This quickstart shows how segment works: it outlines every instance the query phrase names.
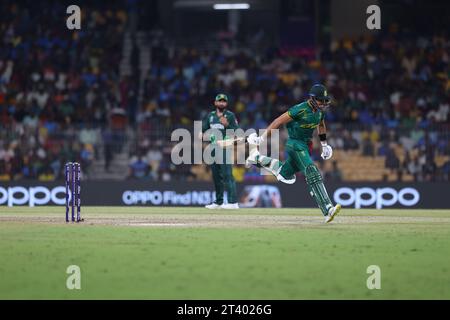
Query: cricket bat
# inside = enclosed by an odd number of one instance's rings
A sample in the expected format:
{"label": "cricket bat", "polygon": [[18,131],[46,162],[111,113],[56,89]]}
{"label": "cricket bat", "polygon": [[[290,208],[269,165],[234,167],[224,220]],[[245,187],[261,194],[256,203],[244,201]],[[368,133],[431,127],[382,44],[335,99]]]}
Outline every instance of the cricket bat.
{"label": "cricket bat", "polygon": [[239,141],[244,141],[245,138],[243,137],[236,137],[238,138],[222,140],[219,140],[215,143],[221,147],[224,148],[232,146],[236,143],[241,142]]}

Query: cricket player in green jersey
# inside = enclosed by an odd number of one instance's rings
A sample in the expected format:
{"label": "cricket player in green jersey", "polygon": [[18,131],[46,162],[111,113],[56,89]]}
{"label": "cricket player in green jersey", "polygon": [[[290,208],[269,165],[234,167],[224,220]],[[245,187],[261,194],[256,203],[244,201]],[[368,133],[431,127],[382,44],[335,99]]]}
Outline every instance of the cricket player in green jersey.
{"label": "cricket player in green jersey", "polygon": [[[324,120],[324,112],[329,105],[331,101],[326,89],[323,85],[317,84],[310,89],[308,100],[299,104],[293,106],[286,112],[273,121],[259,138],[256,133],[251,134],[247,139],[248,143],[253,147],[246,161],[246,166],[253,165],[264,168],[276,176],[279,181],[289,184],[293,184],[296,179],[296,173],[300,171],[304,174],[310,193],[313,197],[324,215],[326,223],[331,222],[341,209],[340,203],[334,206],[328,195],[320,173],[318,169],[313,162],[310,156],[312,149],[312,135],[315,129],[318,128],[318,133],[322,147],[322,159],[327,160],[332,157],[332,148],[327,144],[326,135],[326,128]],[[277,129],[283,125],[286,125],[288,132],[288,139],[286,143],[286,149],[288,156],[284,163],[278,160],[266,156],[260,155],[257,146],[268,137],[273,129]]]}
{"label": "cricket player in green jersey", "polygon": [[[215,161],[211,164],[211,168],[216,194],[216,200],[211,204],[204,207],[210,209],[240,209],[237,202],[236,185],[232,172],[232,167],[230,153],[223,149],[217,148],[214,152],[218,151],[222,153],[221,161]],[[228,97],[224,94],[218,94],[214,100],[215,111],[211,111],[202,121],[202,132],[204,133],[209,129],[219,130],[223,139],[226,139],[226,130],[231,129],[235,130],[239,128],[239,126],[234,113],[228,110]],[[213,144],[217,138],[213,133],[209,138]],[[224,190],[227,190],[227,204],[224,204]],[[218,156],[214,158],[217,160]]]}

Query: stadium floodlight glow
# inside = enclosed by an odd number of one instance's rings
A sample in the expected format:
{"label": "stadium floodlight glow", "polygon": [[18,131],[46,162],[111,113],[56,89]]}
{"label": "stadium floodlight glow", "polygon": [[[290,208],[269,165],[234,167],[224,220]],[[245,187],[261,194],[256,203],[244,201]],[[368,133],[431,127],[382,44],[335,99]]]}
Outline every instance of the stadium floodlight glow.
{"label": "stadium floodlight glow", "polygon": [[213,7],[216,10],[245,10],[250,8],[250,5],[247,3],[221,3],[217,4],[214,4]]}

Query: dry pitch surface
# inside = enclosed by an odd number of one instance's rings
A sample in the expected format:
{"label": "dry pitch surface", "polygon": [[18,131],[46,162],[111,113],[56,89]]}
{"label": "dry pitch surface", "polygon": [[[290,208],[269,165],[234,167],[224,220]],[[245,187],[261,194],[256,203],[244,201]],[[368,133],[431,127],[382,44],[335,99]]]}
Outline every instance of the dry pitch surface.
{"label": "dry pitch surface", "polygon": [[[81,217],[86,220],[79,224],[101,226],[172,227],[179,227],[250,228],[269,227],[281,228],[286,227],[297,228],[322,226],[324,219],[319,210],[315,209],[274,209],[270,208],[230,210],[208,210],[201,208],[162,207],[84,207]],[[333,222],[327,225],[347,226],[371,224],[421,224],[425,223],[440,224],[450,224],[450,210],[403,210],[343,209]],[[0,222],[12,222],[32,224],[38,223],[43,224],[66,224],[64,219],[65,215],[64,208],[57,207],[35,208],[4,208],[5,213],[0,214]]]}

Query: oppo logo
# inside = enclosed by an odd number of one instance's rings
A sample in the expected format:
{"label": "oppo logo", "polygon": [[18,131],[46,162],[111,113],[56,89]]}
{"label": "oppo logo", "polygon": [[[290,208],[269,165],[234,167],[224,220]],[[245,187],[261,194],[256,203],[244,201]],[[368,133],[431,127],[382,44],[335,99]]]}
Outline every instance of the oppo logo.
{"label": "oppo logo", "polygon": [[0,187],[0,205],[6,204],[11,207],[15,205],[28,205],[32,207],[36,205],[45,205],[51,203],[59,205],[65,205],[65,187],[62,186],[56,187],[51,190],[50,191],[47,187],[39,186],[27,188],[20,186],[6,188]]}
{"label": "oppo logo", "polygon": [[123,203],[127,205],[132,205],[139,204],[146,205],[144,204],[159,205],[203,205],[208,204],[215,200],[215,194],[210,191],[189,191],[185,193],[178,193],[174,191],[169,190],[165,191],[134,191],[128,190],[123,192],[122,199]]}
{"label": "oppo logo", "polygon": [[389,206],[392,206],[399,202],[403,206],[415,206],[420,200],[420,194],[416,189],[407,187],[397,191],[395,189],[388,187],[375,189],[367,187],[353,189],[346,187],[337,189],[334,193],[334,201],[341,204],[343,206],[350,206],[354,203],[354,208],[360,208],[374,205],[378,209]]}

